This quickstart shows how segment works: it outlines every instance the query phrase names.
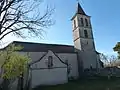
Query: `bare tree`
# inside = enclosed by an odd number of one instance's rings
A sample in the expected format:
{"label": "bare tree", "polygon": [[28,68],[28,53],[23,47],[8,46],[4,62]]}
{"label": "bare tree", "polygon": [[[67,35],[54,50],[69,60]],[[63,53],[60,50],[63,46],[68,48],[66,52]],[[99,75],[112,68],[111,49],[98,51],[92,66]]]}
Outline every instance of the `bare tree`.
{"label": "bare tree", "polygon": [[24,38],[29,37],[35,37],[33,36],[37,37],[41,37],[42,33],[44,30],[46,28],[52,25],[53,25],[53,21],[51,17],[52,13],[53,13],[54,9],[52,9],[47,6],[47,9],[43,15],[40,14],[43,13],[38,10],[40,10],[40,6],[42,1],[40,0],[0,0],[0,40],[1,40],[6,36],[9,34],[12,34],[16,36]]}
{"label": "bare tree", "polygon": [[104,67],[108,67],[108,71],[109,71],[107,75],[108,79],[110,79],[113,73],[113,71],[112,67],[117,66],[117,62],[118,60],[116,56],[112,55],[109,56],[109,55],[100,54],[100,58],[102,62],[103,60],[104,64]]}
{"label": "bare tree", "polygon": [[103,61],[104,62],[104,66],[107,67],[112,67],[117,65],[117,61],[118,61],[117,57],[113,55],[110,55],[100,54],[100,58],[102,62]]}

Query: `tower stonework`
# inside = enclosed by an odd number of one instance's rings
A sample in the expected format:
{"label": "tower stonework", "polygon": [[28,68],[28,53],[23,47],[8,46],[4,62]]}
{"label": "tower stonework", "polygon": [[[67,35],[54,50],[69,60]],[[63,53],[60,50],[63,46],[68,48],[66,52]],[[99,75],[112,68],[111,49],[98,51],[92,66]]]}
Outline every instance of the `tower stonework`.
{"label": "tower stonework", "polygon": [[86,14],[83,10],[79,3],[77,5],[77,10],[75,14],[72,18],[71,21],[72,19],[72,26],[73,36],[75,51],[78,52],[78,60],[79,70],[82,69],[97,68],[99,68],[99,58],[95,48],[94,40],[93,35],[91,23],[90,17],[91,19],[91,17],[87,15]]}

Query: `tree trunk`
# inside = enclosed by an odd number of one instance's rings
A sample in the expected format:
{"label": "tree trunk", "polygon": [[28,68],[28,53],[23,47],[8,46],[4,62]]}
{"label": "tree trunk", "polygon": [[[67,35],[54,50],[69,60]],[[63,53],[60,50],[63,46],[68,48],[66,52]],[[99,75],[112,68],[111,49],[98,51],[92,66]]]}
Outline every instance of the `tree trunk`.
{"label": "tree trunk", "polygon": [[9,86],[9,80],[8,79],[4,79],[1,85],[1,90],[9,90],[8,84]]}
{"label": "tree trunk", "polygon": [[22,73],[18,80],[18,83],[17,90],[23,90],[24,86],[23,87],[24,78],[23,80],[23,75]]}
{"label": "tree trunk", "polygon": [[23,73],[22,73],[20,78],[21,80],[21,90],[23,90],[24,86],[24,84]]}

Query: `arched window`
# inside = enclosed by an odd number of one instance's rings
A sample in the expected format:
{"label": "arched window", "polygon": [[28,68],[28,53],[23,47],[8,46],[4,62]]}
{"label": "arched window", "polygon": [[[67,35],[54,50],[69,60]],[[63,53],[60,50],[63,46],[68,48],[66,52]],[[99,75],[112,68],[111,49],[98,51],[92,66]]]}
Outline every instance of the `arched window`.
{"label": "arched window", "polygon": [[85,19],[86,26],[88,26],[88,21],[89,20]]}
{"label": "arched window", "polygon": [[53,58],[54,57],[50,56],[48,58],[48,68],[52,68],[53,64]]}
{"label": "arched window", "polygon": [[81,18],[81,26],[84,26],[83,18]]}
{"label": "arched window", "polygon": [[76,21],[74,19],[74,28],[76,28]]}
{"label": "arched window", "polygon": [[84,30],[84,34],[85,38],[88,38],[88,34],[87,30]]}

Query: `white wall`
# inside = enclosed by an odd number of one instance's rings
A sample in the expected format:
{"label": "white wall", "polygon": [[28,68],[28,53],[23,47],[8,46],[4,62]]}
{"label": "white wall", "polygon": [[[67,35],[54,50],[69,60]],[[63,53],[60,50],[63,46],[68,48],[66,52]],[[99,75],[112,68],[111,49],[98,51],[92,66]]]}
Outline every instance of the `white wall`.
{"label": "white wall", "polygon": [[[55,56],[54,53],[53,53],[50,51],[42,58],[43,59],[38,62],[32,65],[33,67],[34,69],[34,67],[37,68],[48,68],[47,65],[46,61],[47,62],[48,61],[48,57],[51,56],[53,57],[53,67],[67,67],[67,65],[66,65],[59,60],[58,57]],[[37,58],[38,60],[38,56],[42,56],[40,55],[39,55],[35,57],[31,57],[33,58]]]}
{"label": "white wall", "polygon": [[78,77],[78,67],[77,54],[75,53],[58,53],[58,56],[65,62],[67,60],[68,60],[68,64],[72,65],[71,66],[71,71],[69,75],[69,77],[79,78]]}
{"label": "white wall", "polygon": [[67,73],[65,72],[67,72],[67,68],[55,68],[53,69],[46,69],[36,70],[32,70],[32,74],[33,72],[32,77],[32,87],[34,87],[40,85],[51,85],[62,84],[67,83],[68,79],[67,77]]}
{"label": "white wall", "polygon": [[[62,84],[68,82],[67,69],[67,65],[61,62],[59,59],[52,51],[48,51],[48,53],[39,61],[35,63],[31,66],[32,70],[32,87],[34,87],[38,85],[49,85]],[[53,57],[53,65],[51,69],[48,69],[48,67],[46,63],[48,61],[48,57],[51,56]],[[31,58],[35,58],[37,57],[38,59],[39,54],[38,56],[34,57]]]}
{"label": "white wall", "polygon": [[[71,77],[78,78],[78,69],[77,54],[75,53],[57,53],[55,54],[59,56],[57,57],[53,54],[55,53],[52,53],[50,50],[43,59],[38,62],[32,65],[32,68],[35,70],[32,70],[32,83],[33,83],[32,87],[36,86],[37,85],[47,84],[45,85],[50,84],[66,83],[68,78],[67,77]],[[39,58],[40,58],[47,52],[30,52],[30,56],[33,62],[34,61],[39,60]],[[47,69],[47,66],[45,62],[47,61],[48,57],[48,56],[52,56],[53,58],[53,69]],[[66,65],[59,60],[58,58],[59,57],[64,63],[67,59],[71,67],[71,71],[69,75],[67,76],[67,65]],[[44,68],[45,69],[40,69],[40,68]],[[34,69],[38,68],[37,69],[37,70]],[[24,54],[26,53],[21,53]]]}
{"label": "white wall", "polygon": [[[61,61],[62,59],[64,63],[67,59],[68,61],[68,62],[71,66],[71,71],[69,75],[69,77],[73,77],[78,78],[79,74],[78,76],[78,67],[77,54],[75,53],[55,53],[60,57]],[[54,60],[54,62],[55,64],[53,65],[57,65],[53,67],[65,67],[65,65],[64,64],[60,64],[62,63],[57,59],[59,58],[56,58],[56,55],[55,57],[53,53],[49,54],[51,53],[48,54],[42,59],[44,60],[42,60],[36,64],[34,64],[35,68],[37,66],[39,68],[46,68],[45,60],[47,60],[47,57],[50,55],[52,55]],[[32,61],[36,61],[37,60],[45,54],[47,52],[30,52],[30,56],[32,60]],[[60,65],[64,65],[62,66]]]}
{"label": "white wall", "polygon": [[96,68],[97,62],[97,56],[96,52],[89,51],[83,52],[81,50],[80,57],[80,58],[83,62],[84,70],[86,68],[90,68],[91,64],[93,68]]}

